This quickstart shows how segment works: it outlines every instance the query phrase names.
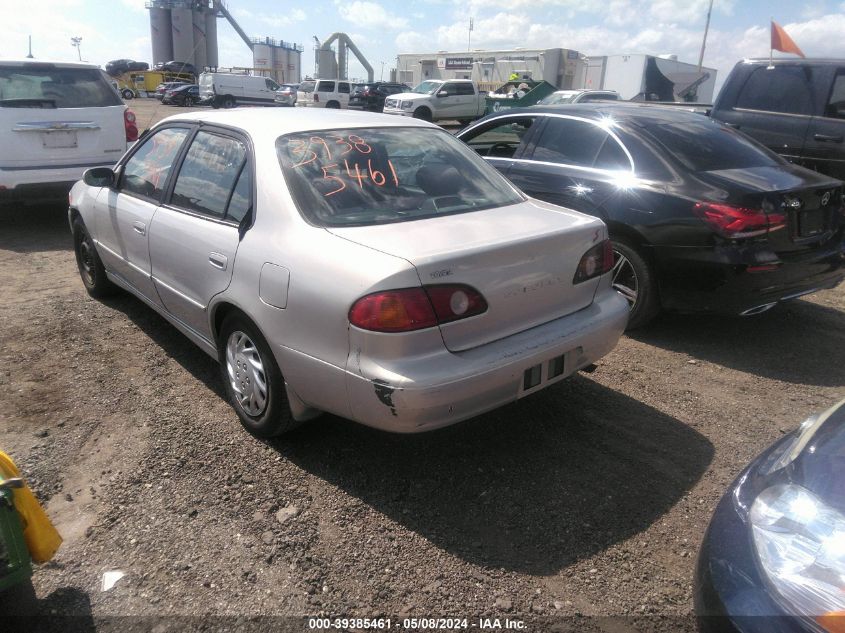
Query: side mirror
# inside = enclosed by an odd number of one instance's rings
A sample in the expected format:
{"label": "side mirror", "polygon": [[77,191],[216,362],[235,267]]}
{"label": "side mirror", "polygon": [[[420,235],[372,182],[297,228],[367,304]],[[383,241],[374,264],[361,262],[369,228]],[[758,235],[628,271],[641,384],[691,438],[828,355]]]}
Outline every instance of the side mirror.
{"label": "side mirror", "polygon": [[111,187],[115,181],[115,173],[111,168],[105,167],[95,167],[85,171],[83,175],[83,181],[88,185],[94,187]]}
{"label": "side mirror", "polygon": [[435,95],[439,98],[445,97],[449,96],[449,93],[445,90],[441,90]]}

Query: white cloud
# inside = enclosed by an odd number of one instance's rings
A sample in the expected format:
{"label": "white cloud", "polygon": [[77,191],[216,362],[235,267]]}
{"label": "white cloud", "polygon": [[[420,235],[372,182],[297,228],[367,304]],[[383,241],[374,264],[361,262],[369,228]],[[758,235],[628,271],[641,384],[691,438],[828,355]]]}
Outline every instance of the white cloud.
{"label": "white cloud", "polygon": [[407,18],[400,17],[387,11],[381,4],[367,0],[355,0],[351,2],[340,2],[336,0],[336,4],[338,12],[342,18],[360,28],[371,29],[397,30],[407,28],[409,23]]}
{"label": "white cloud", "polygon": [[306,12],[302,9],[296,8],[285,14],[261,14],[257,16],[257,19],[263,23],[273,27],[280,27],[287,26],[296,22],[300,22],[306,20],[307,16]]}

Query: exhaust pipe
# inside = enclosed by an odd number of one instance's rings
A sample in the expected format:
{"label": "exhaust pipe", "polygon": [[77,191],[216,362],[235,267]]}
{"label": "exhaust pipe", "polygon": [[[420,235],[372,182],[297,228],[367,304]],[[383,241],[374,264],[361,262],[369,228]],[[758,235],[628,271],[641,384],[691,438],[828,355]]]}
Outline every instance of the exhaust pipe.
{"label": "exhaust pipe", "polygon": [[740,316],[751,316],[760,314],[765,312],[777,305],[777,302],[771,302],[748,309],[740,313]]}

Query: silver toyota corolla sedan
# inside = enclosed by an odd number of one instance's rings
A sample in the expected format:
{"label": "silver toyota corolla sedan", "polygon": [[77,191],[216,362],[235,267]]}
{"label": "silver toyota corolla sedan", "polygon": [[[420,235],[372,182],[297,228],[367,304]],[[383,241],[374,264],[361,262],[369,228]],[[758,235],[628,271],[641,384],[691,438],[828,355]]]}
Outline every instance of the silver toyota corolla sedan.
{"label": "silver toyota corolla sedan", "polygon": [[324,411],[392,432],[420,432],[458,422],[542,389],[595,362],[614,348],[627,323],[628,305],[610,286],[612,256],[604,223],[590,216],[527,198],[469,148],[433,124],[383,115],[325,110],[242,109],[172,116],[154,127],[112,168],[90,169],[71,192],[69,215],[80,274],[88,293],[99,298],[118,286],[138,296],[219,362],[227,394],[244,426],[257,436],[275,436]]}

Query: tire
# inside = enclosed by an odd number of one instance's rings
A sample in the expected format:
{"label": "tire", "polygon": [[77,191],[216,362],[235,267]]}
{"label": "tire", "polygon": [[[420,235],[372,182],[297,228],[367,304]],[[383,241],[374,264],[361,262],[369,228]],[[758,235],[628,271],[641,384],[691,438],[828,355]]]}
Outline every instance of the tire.
{"label": "tire", "polygon": [[334,101],[328,101],[325,107],[331,109],[340,109],[340,105],[338,102]]}
{"label": "tire", "polygon": [[430,109],[426,107],[420,107],[415,110],[413,114],[413,118],[414,118],[430,122],[432,121],[432,113]]}
{"label": "tire", "polygon": [[216,98],[212,100],[211,105],[213,109],[219,109],[220,105],[219,101]]}
{"label": "tire", "polygon": [[236,107],[236,101],[232,96],[228,95],[222,98],[222,107],[228,109]]}
{"label": "tire", "polygon": [[134,92],[128,89],[123,89],[121,93],[122,97],[126,100],[130,100],[134,98]]}
{"label": "tire", "polygon": [[116,286],[108,279],[103,265],[96,250],[94,243],[81,218],[77,217],[73,222],[72,229],[77,266],[84,286],[89,295],[94,298],[103,298],[114,293]]}
{"label": "tire", "polygon": [[190,96],[186,96],[183,101],[183,106],[186,107],[191,107],[195,104],[194,99],[194,98]]}
{"label": "tire", "polygon": [[222,379],[228,399],[246,430],[258,438],[271,438],[292,430],[302,424],[293,418],[287,399],[284,379],[269,346],[258,328],[242,314],[234,313],[224,319],[218,339],[218,355]]}
{"label": "tire", "polygon": [[644,326],[654,318],[660,311],[659,297],[654,273],[650,265],[633,244],[623,238],[611,238],[614,260],[612,283],[614,288],[628,300],[631,310],[626,330],[632,330]]}

